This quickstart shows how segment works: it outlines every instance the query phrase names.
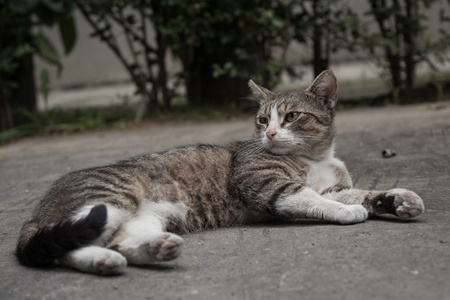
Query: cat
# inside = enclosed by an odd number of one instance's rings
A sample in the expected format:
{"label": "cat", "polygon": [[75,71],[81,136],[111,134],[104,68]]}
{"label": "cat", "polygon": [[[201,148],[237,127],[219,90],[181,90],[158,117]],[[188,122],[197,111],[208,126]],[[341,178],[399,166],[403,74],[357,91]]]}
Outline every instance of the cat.
{"label": "cat", "polygon": [[69,173],[55,182],[37,206],[30,220],[23,225],[16,249],[17,258],[23,265],[40,267],[51,266],[56,262],[83,272],[102,274],[118,274],[123,272],[128,264],[137,265],[173,260],[181,254],[183,240],[178,234],[206,229],[233,226],[270,218],[282,219],[313,218],[344,224],[363,222],[370,216],[389,214],[405,219],[418,216],[424,211],[423,201],[415,192],[397,188],[386,191],[366,191],[353,188],[351,178],[343,162],[335,157],[334,150],[335,131],[334,120],[337,97],[337,81],[332,71],[326,70],[318,76],[306,90],[294,90],[274,93],[250,80],[248,85],[260,105],[255,120],[256,131],[255,138],[222,145],[201,144],[181,147],[162,152],[139,156],[110,165]]}

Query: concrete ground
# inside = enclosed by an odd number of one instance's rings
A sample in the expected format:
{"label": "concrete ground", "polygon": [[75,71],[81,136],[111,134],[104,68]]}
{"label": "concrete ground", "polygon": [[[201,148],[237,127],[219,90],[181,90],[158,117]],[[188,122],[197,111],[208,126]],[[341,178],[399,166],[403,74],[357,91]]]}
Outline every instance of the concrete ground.
{"label": "concrete ground", "polygon": [[[59,136],[28,138],[0,147],[0,299],[265,299],[449,299],[450,291],[450,101],[440,103],[352,110],[337,113],[337,153],[346,163],[353,177],[356,187],[366,189],[386,189],[402,187],[416,191],[425,201],[426,213],[411,222],[400,221],[392,217],[373,219],[360,224],[344,226],[314,220],[300,220],[294,223],[282,222],[271,222],[185,235],[184,253],[176,261],[144,267],[130,267],[122,276],[104,277],[80,273],[66,268],[32,269],[18,265],[13,253],[20,228],[41,196],[53,181],[68,171],[105,164],[137,154],[161,150],[183,144],[202,142],[221,143],[250,136],[253,130],[252,120],[237,120],[217,123],[185,124],[165,126],[153,125],[130,129],[101,131]],[[384,148],[396,149],[397,156],[387,159],[380,154]]]}

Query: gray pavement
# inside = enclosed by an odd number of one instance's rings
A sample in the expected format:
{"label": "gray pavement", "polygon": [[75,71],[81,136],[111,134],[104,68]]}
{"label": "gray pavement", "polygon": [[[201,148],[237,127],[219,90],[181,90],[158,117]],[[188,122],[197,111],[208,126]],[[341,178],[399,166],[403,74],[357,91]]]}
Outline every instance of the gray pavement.
{"label": "gray pavement", "polygon": [[[202,142],[221,143],[250,136],[253,131],[252,119],[198,124],[159,125],[149,124],[134,129],[112,130],[57,136],[28,138],[0,147],[0,299],[293,299],[450,299],[450,279],[450,101],[437,103],[398,107],[394,106],[337,112],[337,153],[346,163],[358,188],[371,189],[409,188],[417,192],[425,201],[426,212],[414,221],[402,222],[393,217],[373,219],[360,224],[345,226],[310,220],[299,220],[295,223],[269,222],[241,227],[206,231],[184,236],[185,246],[183,255],[173,262],[143,267],[130,267],[122,276],[104,277],[82,273],[58,267],[43,270],[26,268],[18,264],[13,253],[20,228],[41,196],[54,180],[68,171],[105,164],[137,154],[161,150],[183,144]],[[389,159],[382,158],[380,154],[384,148],[396,149],[397,155]]]}

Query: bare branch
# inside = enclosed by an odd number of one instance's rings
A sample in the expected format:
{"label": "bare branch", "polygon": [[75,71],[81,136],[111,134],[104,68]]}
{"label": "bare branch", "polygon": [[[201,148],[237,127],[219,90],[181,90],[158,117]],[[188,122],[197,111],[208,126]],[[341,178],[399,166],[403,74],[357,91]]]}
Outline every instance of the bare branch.
{"label": "bare branch", "polygon": [[140,93],[144,95],[147,99],[151,100],[151,97],[145,86],[145,82],[142,82],[141,78],[135,71],[125,58],[122,52],[116,42],[115,38],[112,36],[106,36],[104,32],[100,28],[96,22],[95,22],[85,6],[84,6],[80,0],[76,0],[76,2],[86,20],[89,22],[96,32],[97,32],[119,59],[130,75],[132,79],[135,83]]}

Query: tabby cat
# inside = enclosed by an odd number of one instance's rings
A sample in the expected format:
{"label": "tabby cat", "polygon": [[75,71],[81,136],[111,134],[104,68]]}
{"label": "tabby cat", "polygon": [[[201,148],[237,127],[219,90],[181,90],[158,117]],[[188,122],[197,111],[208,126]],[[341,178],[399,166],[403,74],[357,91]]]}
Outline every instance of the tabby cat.
{"label": "tabby cat", "polygon": [[368,191],[353,189],[351,179],[343,163],[334,156],[334,107],[337,101],[337,83],[333,73],[328,70],[320,74],[306,90],[297,90],[274,93],[250,81],[248,85],[260,104],[255,121],[257,138],[251,140],[235,142],[222,146],[205,144],[181,147],[158,153],[139,156],[107,166],[72,172],[56,181],[38,205],[30,221],[24,223],[17,245],[16,255],[21,263],[28,266],[49,266],[56,262],[82,271],[103,274],[117,274],[123,272],[128,264],[137,265],[173,260],[180,255],[184,240],[176,234],[211,228],[232,226],[269,218],[290,219],[302,217],[321,219],[342,224],[362,223],[369,215],[392,214],[402,219],[414,217],[425,211],[421,197],[411,191],[397,188],[386,191]]}

